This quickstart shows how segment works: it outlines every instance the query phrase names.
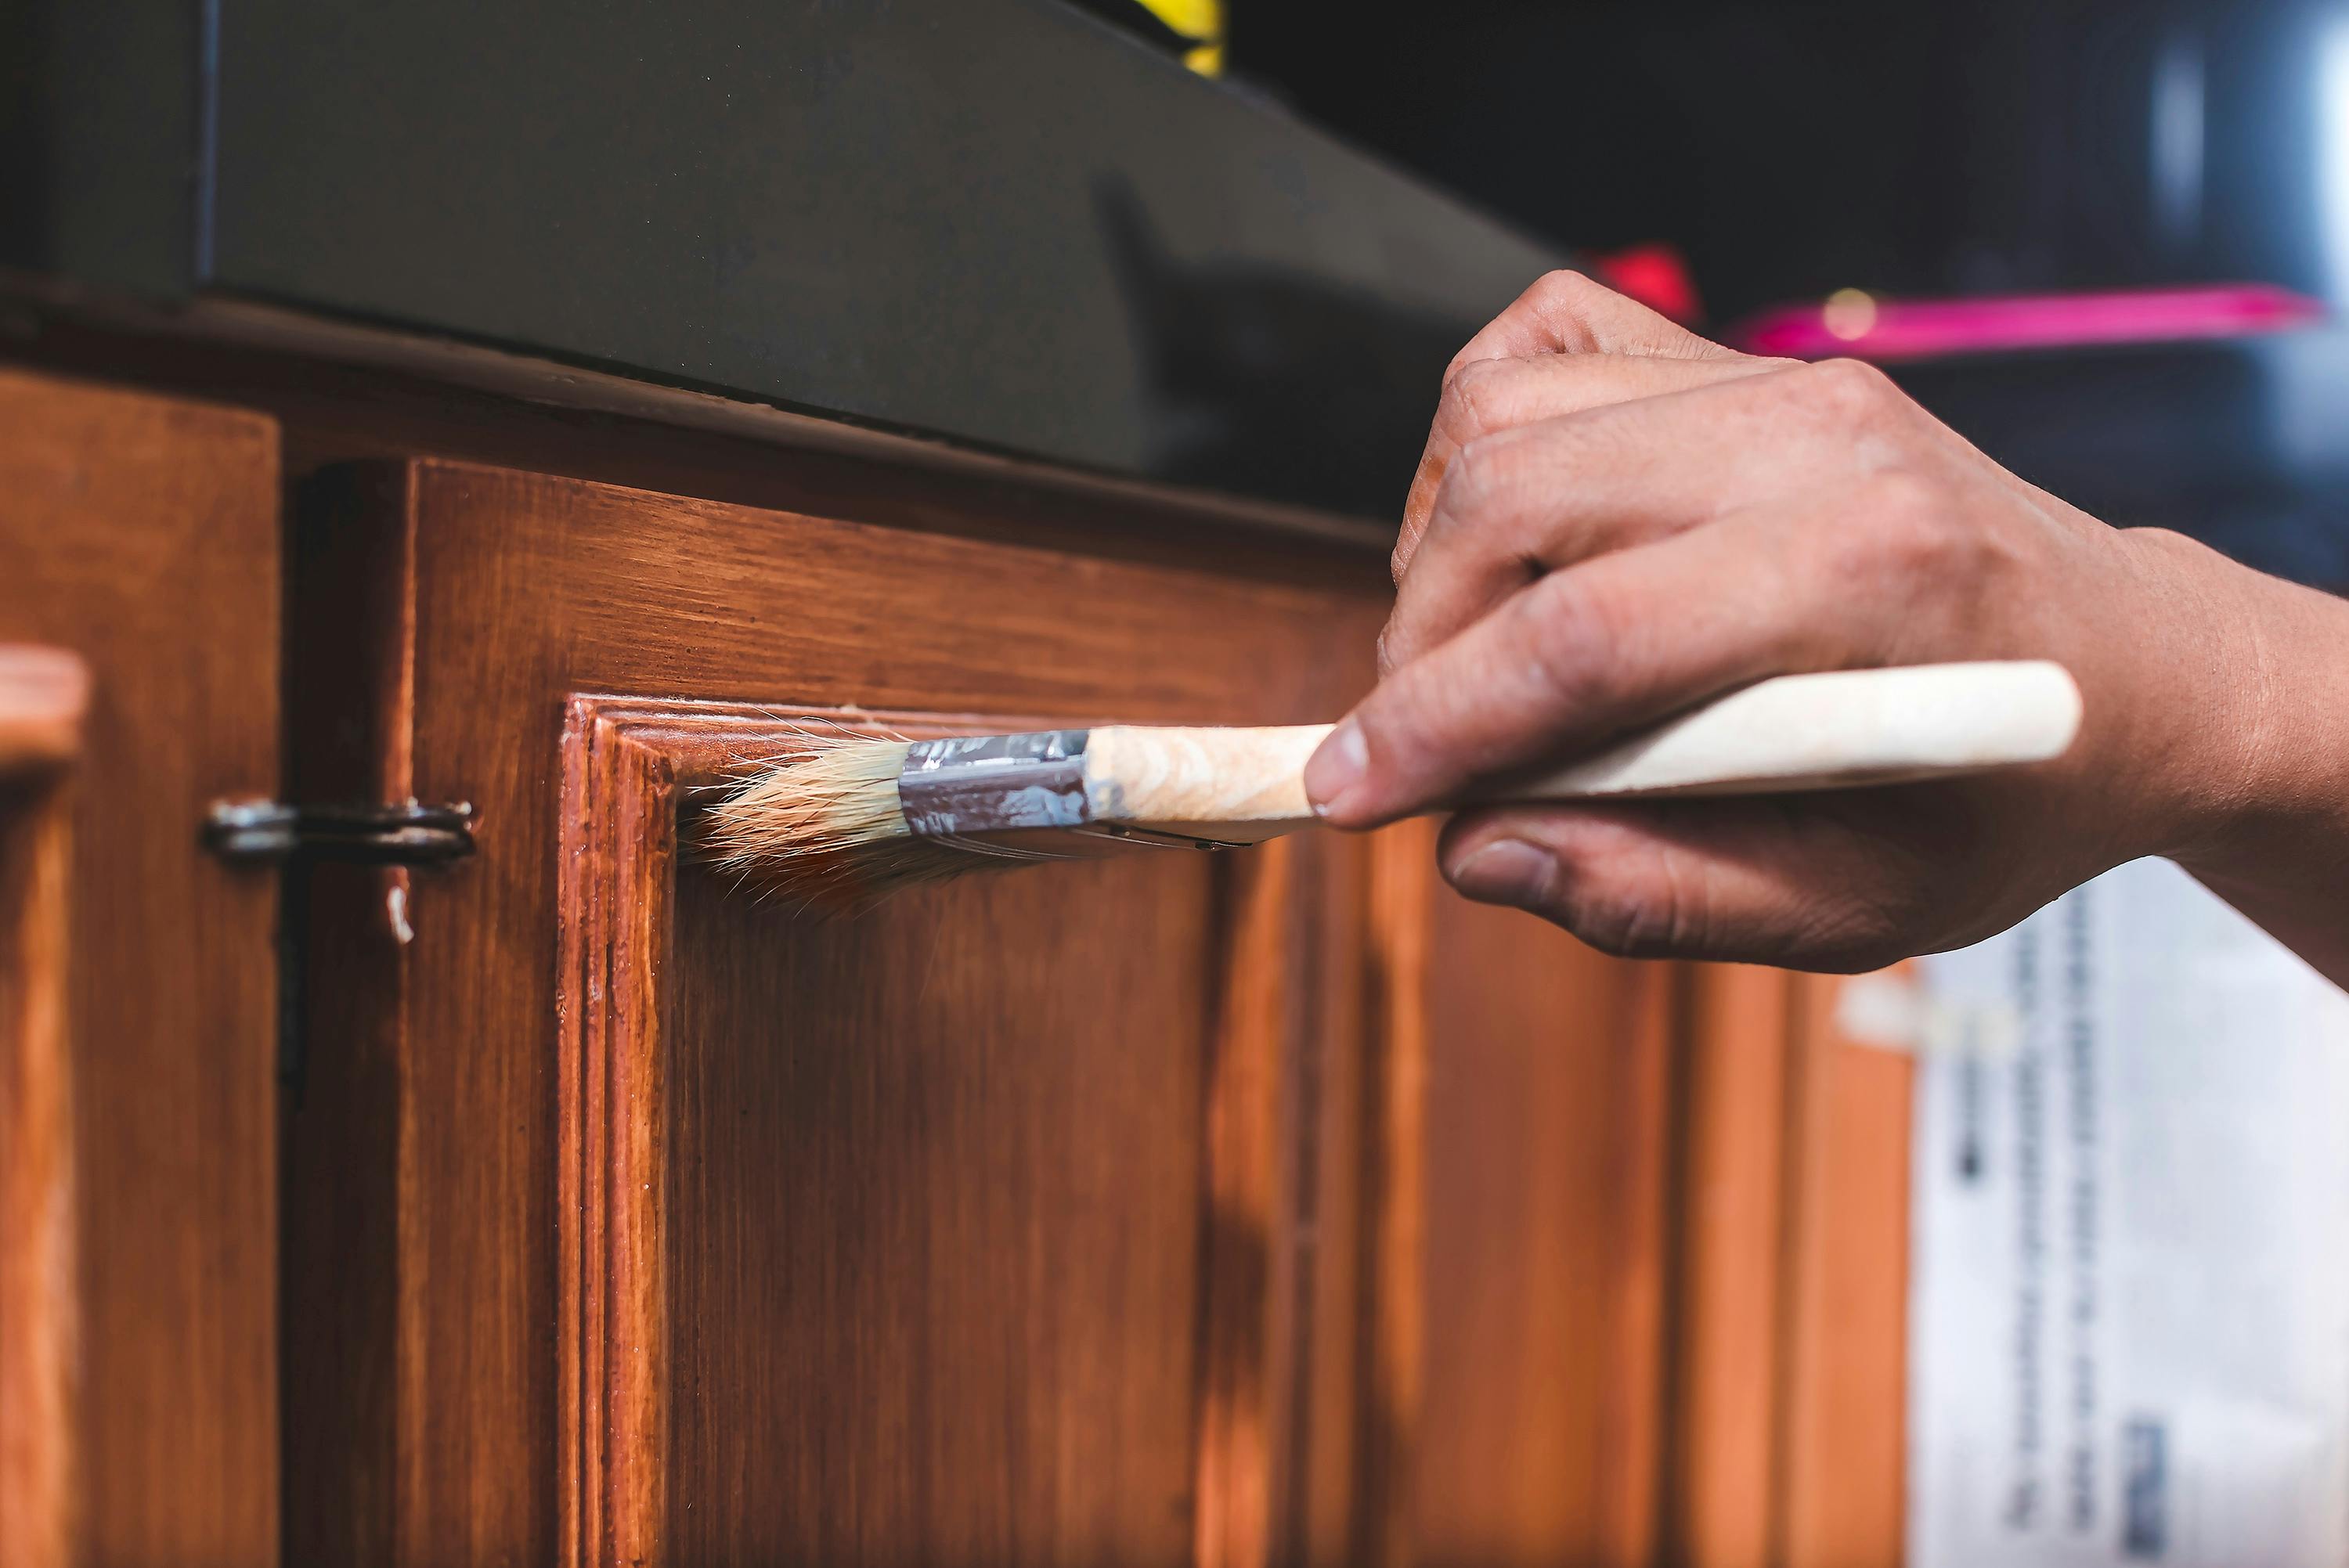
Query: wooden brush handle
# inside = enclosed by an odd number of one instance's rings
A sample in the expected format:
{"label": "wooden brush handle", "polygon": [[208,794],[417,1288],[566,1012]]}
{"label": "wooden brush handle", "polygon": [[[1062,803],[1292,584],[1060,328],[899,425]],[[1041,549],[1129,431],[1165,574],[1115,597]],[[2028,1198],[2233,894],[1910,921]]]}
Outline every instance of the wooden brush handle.
{"label": "wooden brush handle", "polygon": [[[2068,672],[2054,663],[2021,660],[1784,676],[1746,687],[1568,767],[1516,784],[1486,803],[1558,801],[1622,796],[1727,795],[1834,789],[1961,774],[2053,758],[2069,747],[2082,717],[2079,693]],[[1087,745],[1086,772],[1098,816],[1135,824],[1198,826],[1295,823],[1310,818],[1300,771],[1330,726],[1277,728],[1097,727]]]}

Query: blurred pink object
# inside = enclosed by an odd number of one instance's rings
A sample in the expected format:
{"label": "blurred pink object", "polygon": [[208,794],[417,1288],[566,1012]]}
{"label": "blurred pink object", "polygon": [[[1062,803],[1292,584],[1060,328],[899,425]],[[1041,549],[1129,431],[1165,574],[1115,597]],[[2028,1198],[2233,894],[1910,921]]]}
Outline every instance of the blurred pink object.
{"label": "blurred pink object", "polygon": [[2010,350],[2232,337],[2288,330],[2322,321],[2328,314],[2322,302],[2272,284],[2237,284],[2128,291],[1931,300],[1878,299],[1855,290],[1840,291],[1823,304],[1776,307],[1744,323],[1731,336],[1733,346],[1754,353],[1804,358],[1846,356],[1875,360],[1897,360]]}

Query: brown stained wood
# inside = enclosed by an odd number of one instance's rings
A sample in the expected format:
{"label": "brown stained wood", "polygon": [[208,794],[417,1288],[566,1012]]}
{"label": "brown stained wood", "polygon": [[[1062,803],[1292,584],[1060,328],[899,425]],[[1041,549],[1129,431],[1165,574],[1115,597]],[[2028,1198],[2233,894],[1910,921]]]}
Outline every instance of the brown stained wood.
{"label": "brown stained wood", "polygon": [[1909,1150],[1911,1068],[1906,1058],[1853,1045],[1836,1034],[1833,1008],[1840,979],[1708,966],[1690,972],[1685,1024],[1680,1259],[1666,1543],[1669,1560],[1697,1564],[1889,1568],[1902,1558]]}
{"label": "brown stained wood", "polygon": [[1371,963],[1370,893],[1376,840],[1315,834],[1292,842],[1309,874],[1299,876],[1300,920],[1295,992],[1302,1045],[1290,1068],[1288,1166],[1296,1182],[1295,1218],[1286,1253],[1302,1343],[1290,1366],[1288,1474],[1276,1561],[1333,1565],[1355,1563],[1358,1497],[1367,1469],[1371,1404],[1362,1373],[1374,1325],[1366,1320],[1362,1304],[1379,1288],[1379,1229],[1363,1199],[1362,1172],[1376,1158],[1381,1130],[1371,1119],[1379,1099],[1367,1080],[1381,1064],[1369,1046],[1390,1006],[1380,966]]}
{"label": "brown stained wood", "polygon": [[[1361,686],[1385,593],[1364,529],[857,437],[736,406],[686,407],[616,386],[562,408],[504,379],[457,387],[438,366],[322,366],[305,345],[175,343],[56,322],[25,354],[232,397],[283,418],[291,471],[353,457],[388,459],[311,491],[297,547],[286,789],[305,798],[471,799],[481,809],[482,860],[441,874],[324,866],[294,880],[311,1049],[286,1133],[285,1547],[298,1562],[574,1561],[615,1496],[647,1520],[681,1516],[675,1401],[621,1409],[623,1443],[670,1456],[599,1490],[614,1433],[583,1418],[585,1364],[557,1338],[678,1321],[589,1319],[580,1243],[557,1255],[556,978],[580,973],[556,893],[581,826],[563,806],[561,712],[571,691],[1166,721],[1286,722],[1332,717]],[[1060,1479],[1020,1549],[1046,1556],[1117,1530],[1200,1562],[1883,1562],[1897,1554],[1901,1200],[1885,1116],[1904,1106],[1903,1065],[1816,1046],[1823,1001],[1771,978],[1691,977],[1600,961],[1535,923],[1441,896],[1411,828],[1381,846],[1328,838],[1171,882],[1154,940],[1194,956],[1179,1005],[1069,941],[1033,957],[1030,980],[1146,1014],[1145,1043],[1195,1020],[1186,1146],[1143,1145],[1191,1171],[1191,1250],[1166,1294],[1189,1304],[1175,1366],[1188,1436],[1116,1484],[1179,1498],[1155,1527],[1083,1507]],[[202,861],[184,829],[212,796],[274,790],[274,463],[267,419],[0,370],[0,631],[88,653],[101,684],[71,890],[114,949],[161,955],[107,995],[76,956],[67,1012],[99,1040],[75,1114],[83,1205],[84,1392],[85,1556],[267,1562],[277,1489],[269,1413],[268,877]],[[885,931],[781,965],[724,892],[689,865],[657,891],[619,974],[748,1038],[763,1006],[802,1013],[951,957],[953,984],[1010,1007],[1005,957],[963,927],[1034,911],[1016,899]],[[938,1554],[975,1561],[1015,1536],[1009,1492],[924,1497]],[[1004,1213],[905,1201],[891,1213],[893,1257]],[[681,1275],[676,1233],[625,1249],[647,1308],[718,1267]],[[678,1169],[677,1082],[656,1073],[623,1084],[667,1109],[653,1160]],[[1009,1466],[1005,1422],[979,1461],[938,1438],[930,1474]],[[1127,892],[1101,887],[1099,943],[1135,930]],[[624,1242],[678,1206],[611,1204]],[[859,1280],[825,1283],[824,1311],[866,1311]],[[846,1433],[866,1412],[833,1391],[821,1418]],[[699,1429],[704,1457],[750,1439],[712,1421]],[[775,1244],[734,1216],[730,1257]],[[922,1341],[894,1297],[866,1315]],[[763,1150],[734,1146],[735,1174],[763,1179]],[[89,811],[141,824],[92,841]],[[1032,1130],[1038,1107],[1015,1095],[1000,1114]],[[59,747],[57,732],[18,727],[28,753]],[[822,1529],[861,1516],[829,1494]],[[825,1174],[858,1170],[843,1134]],[[708,948],[678,968],[675,931]]]}
{"label": "brown stained wood", "polygon": [[[1373,593],[1069,552],[1024,539],[1018,519],[929,534],[444,462],[366,469],[305,531],[350,537],[315,558],[390,563],[395,657],[352,671],[363,776],[477,806],[481,854],[404,889],[412,940],[347,939],[342,1043],[314,1037],[313,1094],[335,1048],[354,1053],[321,1147],[349,1146],[375,1212],[354,1277],[384,1282],[389,1311],[319,1286],[348,1366],[352,1560],[766,1561],[1650,1562],[1736,1537],[1721,1521],[1756,1471],[1736,1391],[1754,1377],[1734,1316],[1749,1232],[1709,1181],[1775,1148],[1730,1112],[1753,1074],[1721,1028],[1752,1008],[1700,981],[1681,1075],[1670,972],[1599,959],[1533,921],[1438,898],[1423,824],[1374,841],[1304,841],[1241,869],[1181,861],[1050,869],[931,892],[864,920],[814,924],[746,902],[692,862],[677,822],[727,748],[785,744],[775,704],[1089,720],[1299,722],[1341,710],[1383,605]],[[323,1281],[337,1258],[322,1226],[296,1277]],[[1777,1406],[1760,1414],[1764,1541]],[[381,921],[381,887],[351,892],[340,921]],[[1764,1393],[1778,1378],[1775,1326],[1763,1332]]]}
{"label": "brown stained wood", "polygon": [[80,661],[57,649],[0,646],[0,1522],[10,1560],[31,1568],[63,1568],[76,1558],[75,1408],[78,1391],[78,1326],[71,1072],[67,1009],[71,854],[70,786],[59,774],[78,750],[88,681]]}
{"label": "brown stained wood", "polygon": [[1671,1160],[1672,971],[1609,959],[1522,913],[1473,905],[1439,892],[1430,974],[1427,1098],[1426,1388],[1416,1490],[1418,1553],[1431,1564],[1640,1564],[1654,1561],[1666,1379],[1664,1319],[1671,1238],[1665,1196]]}
{"label": "brown stained wood", "polygon": [[[792,1035],[840,1034],[852,1081],[905,1045],[856,1025],[873,1002],[842,1004],[838,1020],[738,999],[753,977],[694,988],[686,978],[735,926],[778,974],[824,974],[826,948],[867,955],[924,901],[1003,903],[987,882],[919,894],[851,922],[796,923],[795,942],[741,897],[696,891],[678,934],[678,805],[740,757],[787,751],[808,719],[787,712],[577,699],[567,728],[564,1053],[562,1425],[580,1436],[564,1486],[563,1555],[583,1562],[846,1561],[1266,1561],[1281,1369],[1268,1261],[1278,1254],[1278,1091],[1287,1051],[1288,851],[1235,864],[1174,853],[1009,883],[1036,913],[1014,924],[1014,955],[933,977],[949,1008],[903,1015],[903,1027],[945,1030],[883,1109],[894,1119],[936,1097],[928,1145],[968,1111],[945,1086],[969,1072],[1033,1079],[1053,1052],[1056,1017],[1078,1025],[1056,1048],[1088,1066],[1061,1104],[1078,1122],[1036,1133],[1095,1145],[1078,1217],[1040,1233],[1037,1215],[1067,1212],[1066,1170],[1039,1169],[1001,1115],[1034,1115],[1019,1093],[974,1121],[965,1159],[907,1150],[947,1188],[903,1190],[916,1246],[848,1221],[903,1187],[903,1159],[881,1161],[854,1192],[837,1190],[805,1140],[846,1139],[835,1159],[861,1162],[854,1114],[836,1130],[797,1097],[840,1070]],[[1071,925],[1069,878],[1162,889],[1116,901],[1158,935],[1106,954],[1160,1034],[1161,1081],[1120,1087],[1147,1053],[1137,1018],[1121,1018],[1119,1052],[1101,1059],[1098,1019],[1055,999],[1066,967],[1034,944],[1055,924],[1081,943],[1102,917]],[[946,965],[955,942],[991,949],[985,922],[918,923],[912,952]],[[1022,1065],[972,1055],[989,1016],[1019,1022]],[[989,1291],[1010,1286],[1014,1311],[991,1315],[1023,1347],[1008,1358],[988,1337]],[[1104,1313],[1072,1312],[1067,1295],[1106,1262]],[[869,1278],[872,1301],[835,1304],[841,1269]],[[735,1123],[757,1104],[790,1119],[771,1137]],[[1023,971],[1034,980],[991,1001],[979,976]],[[888,715],[896,733],[941,733],[925,716]],[[945,1224],[938,1212],[976,1204],[997,1221]],[[1030,1439],[999,1453],[1004,1412]],[[822,1260],[797,1253],[781,1239],[822,1237]],[[1003,1253],[1057,1258],[1003,1274]],[[1204,973],[1215,1008],[1179,987]],[[1117,1092],[1133,1096],[1126,1121],[1112,1116]],[[1169,1507],[1135,1510],[1154,1487]],[[1205,934],[1221,952],[1184,955]]]}
{"label": "brown stained wood", "polygon": [[1904,1055],[1853,1044],[1835,1027],[1835,1000],[1845,980],[1826,976],[1795,976],[1795,1157],[1790,1166],[1793,1243],[1789,1252],[1782,1563],[1814,1568],[1893,1568],[1903,1556],[1909,1202],[1913,1061]]}
{"label": "brown stained wood", "polygon": [[92,691],[75,792],[64,1009],[70,1033],[77,1377],[74,1451],[57,1460],[74,1480],[72,1562],[269,1564],[278,1557],[274,875],[212,861],[197,847],[197,824],[215,799],[271,794],[278,785],[278,467],[275,427],[244,412],[0,369],[0,641],[62,647],[88,665]]}
{"label": "brown stained wood", "polygon": [[1368,965],[1372,995],[1363,1078],[1365,1134],[1360,1181],[1365,1262],[1358,1280],[1361,1347],[1359,1466],[1351,1556],[1358,1563],[1397,1565],[1413,1562],[1415,1549],[1413,1491],[1425,1356],[1426,1173],[1425,1099],[1432,1006],[1430,965],[1434,826],[1424,820],[1402,823],[1381,833],[1371,845],[1369,895]]}
{"label": "brown stained wood", "polygon": [[70,1055],[66,1033],[71,839],[66,789],[0,780],[0,1212],[7,1217],[0,1233],[0,1526],[5,1529],[10,1559],[34,1568],[57,1568],[78,1560],[78,1303]]}
{"label": "brown stained wood", "polygon": [[1775,1561],[1784,1498],[1782,1429],[1789,1108],[1791,977],[1776,970],[1707,965],[1689,972],[1680,1130],[1679,1247],[1671,1439],[1667,1462],[1664,1559],[1693,1568],[1764,1568]]}
{"label": "brown stained wood", "polygon": [[57,767],[77,758],[82,747],[82,727],[88,698],[88,674],[84,661],[66,650],[30,645],[0,645],[0,778]]}
{"label": "brown stained wood", "polygon": [[[407,747],[418,796],[476,805],[481,852],[452,872],[412,878],[397,977],[357,969],[346,1006],[399,1021],[378,1054],[398,1092],[367,1128],[319,1129],[318,1145],[398,1150],[372,1229],[388,1251],[361,1273],[397,1283],[391,1315],[321,1290],[361,1378],[356,1429],[389,1435],[388,1500],[359,1511],[367,1562],[595,1560],[602,1546],[649,1540],[673,1560],[1191,1559],[1211,1547],[1249,1561],[1302,1535],[1305,1481],[1286,1457],[1323,1400],[1292,1321],[1325,1297],[1325,1258],[1288,1210],[1308,1201],[1287,1128],[1322,1122],[1278,1109],[1268,1264],[1208,1234],[1212,1191],[1264,1202],[1261,1128],[1211,1117],[1209,1083],[1298,1083],[1348,1006],[1320,994],[1345,973],[1231,948],[1226,934],[1289,925],[1288,942],[1322,944],[1342,855],[1303,851],[1281,922],[1206,861],[1051,870],[941,892],[833,930],[754,906],[687,861],[662,894],[613,892],[607,997],[658,994],[662,1064],[563,1082],[557,975],[587,973],[559,914],[566,878],[634,888],[583,845],[655,842],[658,768],[626,789],[642,841],[564,806],[564,702],[577,689],[658,693],[663,710],[795,701],[1087,720],[1294,722],[1335,714],[1365,677],[1375,597],[1023,544],[1015,516],[989,541],[779,513],[461,465],[417,462],[357,480],[357,509],[319,504],[305,533],[356,531],[352,559],[412,560],[414,645],[403,679],[355,678],[390,716],[359,724],[378,750]],[[667,1202],[581,1197],[640,1152],[667,1171]],[[1279,1015],[1281,1065],[1268,1079],[1253,1046],[1218,1020]],[[1250,1280],[1275,1320],[1256,1350],[1228,1282]],[[630,1284],[624,1315],[589,1282],[616,1256]],[[641,1377],[614,1336],[668,1336]],[[314,1034],[312,1084],[346,1046]],[[293,1264],[304,1280],[330,1275],[332,1254]],[[574,801],[591,745],[568,748]],[[1314,992],[1266,996],[1267,975]],[[1215,1125],[1238,1164],[1216,1164]]]}
{"label": "brown stained wood", "polygon": [[[36,340],[0,340],[0,361],[26,355],[63,369],[233,400],[279,418],[285,429],[287,471],[300,477],[331,465],[431,456],[974,538],[1002,537],[1009,523],[1024,538],[1075,552],[1384,594],[1390,529],[1380,522],[1070,469],[458,345],[427,343],[247,302],[211,300],[174,314],[160,334],[71,313],[47,317]],[[195,336],[179,335],[202,316]]]}
{"label": "brown stained wood", "polygon": [[1285,1494],[1293,1434],[1288,1425],[1299,1337],[1296,1274],[1285,1245],[1298,1201],[1288,1189],[1297,1173],[1283,1158],[1297,1123],[1291,1059],[1310,1047],[1299,1038],[1296,994],[1315,978],[1298,918],[1299,888],[1301,846],[1286,841],[1218,861],[1216,973],[1220,982],[1210,1040],[1205,1098],[1206,1245],[1196,1443],[1194,1563],[1200,1568],[1266,1568],[1296,1526],[1275,1513]]}

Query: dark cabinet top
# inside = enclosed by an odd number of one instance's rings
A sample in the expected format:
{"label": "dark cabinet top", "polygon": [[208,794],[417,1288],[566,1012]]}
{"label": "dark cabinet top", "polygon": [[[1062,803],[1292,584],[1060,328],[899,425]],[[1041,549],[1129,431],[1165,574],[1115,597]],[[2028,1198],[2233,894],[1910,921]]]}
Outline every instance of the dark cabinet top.
{"label": "dark cabinet top", "polygon": [[1085,467],[1374,516],[1396,510],[1448,356],[1556,255],[1237,88],[1205,79],[1057,0],[424,0],[366,8],[255,0],[132,8],[27,0],[0,19],[0,261],[168,300],[202,292],[253,297]]}

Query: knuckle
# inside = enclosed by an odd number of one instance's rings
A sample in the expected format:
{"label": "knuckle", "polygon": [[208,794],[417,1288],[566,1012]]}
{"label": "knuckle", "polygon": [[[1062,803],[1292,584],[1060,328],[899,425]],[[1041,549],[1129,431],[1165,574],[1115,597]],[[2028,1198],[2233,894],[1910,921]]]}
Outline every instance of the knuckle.
{"label": "knuckle", "polygon": [[1811,404],[1827,419],[1839,426],[1870,426],[1884,420],[1903,400],[1903,396],[1881,368],[1863,361],[1847,358],[1824,361],[1810,367],[1804,382]]}
{"label": "knuckle", "polygon": [[1529,292],[1528,297],[1537,304],[1549,307],[1569,307],[1612,293],[1585,273],[1573,268],[1557,268],[1542,275]]}
{"label": "knuckle", "polygon": [[1507,426],[1510,421],[1511,391],[1522,372],[1516,361],[1506,359],[1479,359],[1460,366],[1449,380],[1445,397],[1464,442]]}
{"label": "knuckle", "polygon": [[[1561,267],[1541,275],[1496,320],[1519,325],[1538,324],[1558,351],[1568,353],[1587,352],[1600,346],[1591,325],[1592,318],[1610,308],[1607,302],[1619,298],[1610,290],[1580,272]],[[1464,361],[1454,360],[1454,370],[1460,368]]]}
{"label": "knuckle", "polygon": [[1434,423],[1437,437],[1456,449],[1466,446],[1494,428],[1500,387],[1506,382],[1510,362],[1497,359],[1476,359],[1454,366],[1445,377]]}
{"label": "knuckle", "polygon": [[1490,509],[1505,490],[1516,467],[1514,444],[1496,435],[1481,436],[1462,445],[1446,468],[1431,516],[1430,531],[1474,520]]}

